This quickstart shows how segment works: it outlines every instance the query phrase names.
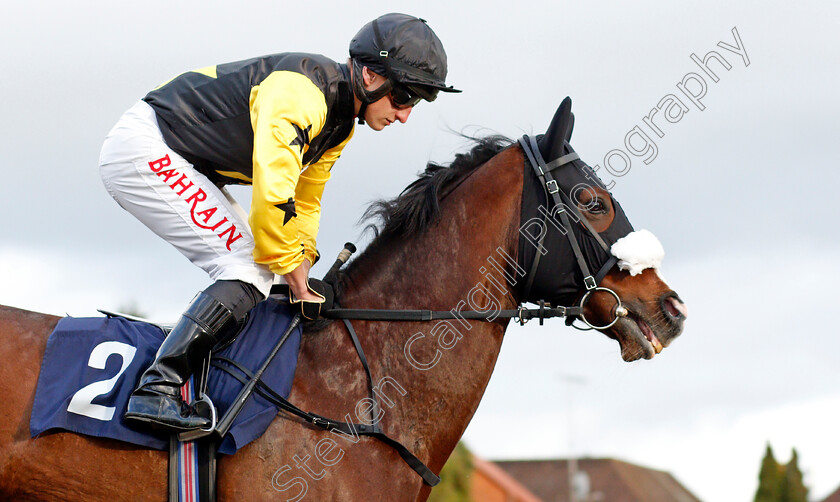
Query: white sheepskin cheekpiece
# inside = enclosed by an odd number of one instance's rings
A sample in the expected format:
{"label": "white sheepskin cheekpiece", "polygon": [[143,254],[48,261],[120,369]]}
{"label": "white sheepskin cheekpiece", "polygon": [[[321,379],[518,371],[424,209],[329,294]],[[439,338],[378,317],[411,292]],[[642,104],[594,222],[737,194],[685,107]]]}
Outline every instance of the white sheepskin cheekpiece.
{"label": "white sheepskin cheekpiece", "polygon": [[649,231],[644,229],[635,231],[616,241],[610,248],[612,255],[619,259],[618,264],[620,270],[627,270],[633,277],[647,268],[659,269],[665,254],[663,247],[658,239]]}

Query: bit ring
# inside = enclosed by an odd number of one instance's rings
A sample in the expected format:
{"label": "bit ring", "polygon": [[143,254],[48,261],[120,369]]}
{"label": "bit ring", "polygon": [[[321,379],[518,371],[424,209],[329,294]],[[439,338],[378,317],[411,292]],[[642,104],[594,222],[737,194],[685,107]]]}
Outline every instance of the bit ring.
{"label": "bit ring", "polygon": [[[618,294],[609,288],[601,287],[597,287],[587,291],[582,297],[579,305],[580,309],[580,317],[583,322],[591,328],[597,330],[603,330],[612,327],[620,318],[628,315],[628,311],[622,304]],[[615,313],[615,317],[610,323],[603,326],[598,326],[594,325],[586,319],[584,312],[584,305],[589,299],[592,292],[600,290],[609,293],[615,298],[617,305],[614,311]]]}

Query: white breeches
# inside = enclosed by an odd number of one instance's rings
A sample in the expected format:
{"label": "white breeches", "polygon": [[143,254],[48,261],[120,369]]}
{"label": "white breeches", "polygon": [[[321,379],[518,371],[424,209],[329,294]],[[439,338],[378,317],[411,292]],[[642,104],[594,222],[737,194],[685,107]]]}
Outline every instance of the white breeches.
{"label": "white breeches", "polygon": [[107,136],[100,155],[100,172],[105,187],[118,204],[138,219],[156,234],[171,244],[192,262],[208,273],[213,280],[239,280],[252,284],[267,296],[275,276],[267,267],[256,263],[253,258],[254,241],[245,212],[225,190],[221,189],[165,144],[154,111],[147,103],[140,101],[124,114]]}

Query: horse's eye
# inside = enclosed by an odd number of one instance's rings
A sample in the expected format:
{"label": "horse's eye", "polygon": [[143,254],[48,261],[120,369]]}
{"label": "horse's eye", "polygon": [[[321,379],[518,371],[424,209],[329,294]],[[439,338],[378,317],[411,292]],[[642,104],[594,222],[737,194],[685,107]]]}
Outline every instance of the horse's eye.
{"label": "horse's eye", "polygon": [[587,211],[593,214],[603,214],[607,213],[607,208],[603,201],[599,197],[590,201],[586,206]]}

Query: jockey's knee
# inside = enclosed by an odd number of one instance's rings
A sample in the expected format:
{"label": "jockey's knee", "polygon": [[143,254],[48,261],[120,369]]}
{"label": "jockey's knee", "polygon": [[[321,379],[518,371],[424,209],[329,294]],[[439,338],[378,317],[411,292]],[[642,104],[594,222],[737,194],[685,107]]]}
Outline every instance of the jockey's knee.
{"label": "jockey's knee", "polygon": [[239,280],[218,280],[204,291],[204,293],[214,298],[230,310],[237,321],[241,321],[249,311],[266,298],[255,285]]}

